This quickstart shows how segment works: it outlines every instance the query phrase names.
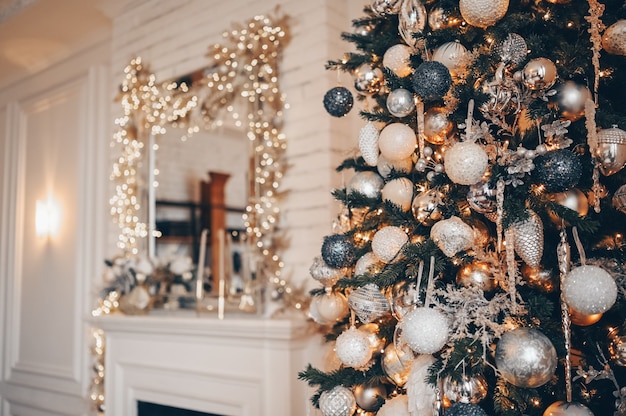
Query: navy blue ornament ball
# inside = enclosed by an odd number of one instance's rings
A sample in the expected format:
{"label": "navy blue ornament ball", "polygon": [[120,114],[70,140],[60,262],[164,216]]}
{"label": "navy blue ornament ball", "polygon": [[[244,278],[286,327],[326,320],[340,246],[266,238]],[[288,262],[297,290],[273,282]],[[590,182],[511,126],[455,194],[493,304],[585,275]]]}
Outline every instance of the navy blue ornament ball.
{"label": "navy blue ornament ball", "polygon": [[338,269],[353,266],[356,262],[356,255],[354,243],[351,238],[341,234],[336,234],[325,237],[321,250],[321,254],[322,258],[330,267]]}
{"label": "navy blue ornament ball", "polygon": [[344,117],[351,109],[353,107],[354,101],[352,93],[346,87],[334,87],[325,94],[323,101],[324,106],[326,110],[331,116],[338,117]]}
{"label": "navy blue ornament ball", "polygon": [[569,150],[565,149],[561,149],[555,151],[549,152],[534,159],[535,168],[533,174],[536,182],[545,186],[546,192],[551,193],[563,192],[577,185],[582,175],[582,164],[579,158]]}
{"label": "navy blue ornament ball", "polygon": [[444,416],[488,416],[488,414],[480,407],[474,404],[468,403],[458,402],[453,405],[445,412]]}
{"label": "navy blue ornament ball", "polygon": [[420,64],[416,69],[412,77],[412,86],[415,93],[424,101],[431,101],[441,99],[448,91],[452,83],[452,78],[449,69],[444,65],[437,61],[428,61]]}

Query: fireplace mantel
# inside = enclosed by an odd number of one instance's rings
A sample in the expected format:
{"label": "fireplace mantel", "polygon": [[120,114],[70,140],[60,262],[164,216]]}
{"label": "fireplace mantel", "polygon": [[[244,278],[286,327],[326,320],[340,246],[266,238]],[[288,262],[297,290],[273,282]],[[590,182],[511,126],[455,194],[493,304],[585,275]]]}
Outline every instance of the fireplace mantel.
{"label": "fireplace mantel", "polygon": [[228,416],[288,416],[307,413],[308,397],[305,384],[297,380],[297,374],[307,362],[306,349],[311,336],[310,327],[304,319],[272,319],[255,316],[227,316],[222,321],[213,316],[197,316],[191,312],[187,314],[181,312],[174,315],[158,315],[136,316],[109,315],[92,319],[91,324],[104,330],[106,337],[105,372],[106,416],[137,416],[137,400],[145,401],[192,410]]}

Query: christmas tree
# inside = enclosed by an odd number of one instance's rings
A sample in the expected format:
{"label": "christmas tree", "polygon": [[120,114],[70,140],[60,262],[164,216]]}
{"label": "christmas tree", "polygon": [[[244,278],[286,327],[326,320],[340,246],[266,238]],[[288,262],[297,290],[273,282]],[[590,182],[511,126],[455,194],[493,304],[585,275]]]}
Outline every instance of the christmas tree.
{"label": "christmas tree", "polygon": [[323,103],[330,116],[343,117],[357,101],[364,123],[358,135],[359,156],[344,161],[337,169],[355,172],[345,188],[332,191],[342,208],[331,235],[326,236],[309,272],[322,286],[312,292],[310,316],[319,323],[334,351],[324,368],[307,367],[298,375],[318,390],[311,399],[324,416],[361,414],[390,416],[563,415],[626,415],[626,170],[626,6],[624,0],[427,0],[374,0],[342,37],[353,45],[353,51],[327,65],[328,69],[348,72],[355,82],[352,90],[339,85],[326,93]]}

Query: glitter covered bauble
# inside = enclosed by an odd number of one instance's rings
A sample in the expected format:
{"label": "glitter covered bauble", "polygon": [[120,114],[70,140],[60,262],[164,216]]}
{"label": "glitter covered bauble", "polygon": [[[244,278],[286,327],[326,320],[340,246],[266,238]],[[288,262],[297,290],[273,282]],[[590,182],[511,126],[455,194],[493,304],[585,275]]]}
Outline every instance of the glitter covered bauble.
{"label": "glitter covered bauble", "polygon": [[356,192],[368,198],[379,199],[381,196],[382,189],[385,183],[383,178],[375,172],[369,171],[362,171],[356,173],[349,182],[347,188],[349,194]]}
{"label": "glitter covered bauble", "polygon": [[372,4],[372,10],[381,17],[387,14],[397,14],[400,10],[402,4],[402,0],[374,0]]}
{"label": "glitter covered bauble", "polygon": [[386,178],[391,174],[392,170],[396,172],[401,172],[408,173],[413,169],[413,164],[412,157],[408,157],[403,159],[397,160],[391,160],[381,155],[379,158],[377,165],[377,169],[380,175]]}
{"label": "glitter covered bauble", "polygon": [[373,253],[382,261],[386,263],[389,263],[393,261],[399,253],[402,248],[408,241],[408,236],[402,228],[395,226],[386,226],[381,228],[375,233],[371,244]]}
{"label": "glitter covered bauble", "polygon": [[348,297],[348,303],[350,307],[364,324],[369,323],[384,315],[390,310],[390,306],[388,300],[382,293],[377,285],[372,283],[370,283],[352,291]]}
{"label": "glitter covered bauble", "polygon": [[538,183],[544,185],[546,192],[551,193],[562,192],[577,185],[582,175],[582,164],[578,157],[572,152],[566,149],[560,149],[538,156],[534,160],[535,167],[533,175]]}
{"label": "glitter covered bauble", "polygon": [[404,386],[408,378],[414,357],[413,352],[406,346],[403,348],[398,348],[392,341],[385,349],[383,353],[381,362],[383,370],[387,377],[396,385],[400,387]]}
{"label": "glitter covered bauble", "polygon": [[570,308],[569,312],[570,316],[571,324],[579,326],[589,326],[594,324],[598,322],[603,316],[601,313],[597,314],[592,314],[588,315],[586,314],[582,314]]}
{"label": "glitter covered bauble", "polygon": [[406,43],[412,47],[417,46],[418,41],[412,34],[422,32],[425,27],[427,18],[427,13],[424,5],[421,0],[404,0],[398,16],[398,32]]}
{"label": "glitter covered bauble", "polygon": [[384,201],[389,202],[399,207],[402,211],[406,212],[410,210],[413,198],[414,184],[407,178],[397,178],[386,183],[382,190],[382,197]]}
{"label": "glitter covered bauble", "polygon": [[430,226],[441,219],[442,215],[439,206],[441,203],[442,194],[438,190],[433,189],[425,191],[415,197],[412,204],[412,212],[415,219],[423,225]]}
{"label": "glitter covered bauble", "polygon": [[626,56],[626,19],[621,19],[609,27],[604,33],[602,39],[602,46],[605,51],[610,54]]}
{"label": "glitter covered bauble", "polygon": [[611,362],[617,365],[622,367],[626,367],[626,333],[624,325],[611,329],[608,335],[608,349],[610,356]]}
{"label": "glitter covered bauble", "polygon": [[348,311],[348,302],[344,295],[338,292],[331,292],[318,296],[314,296],[311,300],[311,304],[309,314],[319,325],[328,325],[333,324],[347,315]]}
{"label": "glitter covered bauble", "polygon": [[445,43],[435,49],[432,56],[432,61],[436,61],[441,63],[447,67],[452,75],[456,75],[463,66],[465,56],[467,55],[468,51],[459,41]]}
{"label": "glitter covered bauble", "polygon": [[320,282],[323,286],[327,287],[331,287],[336,283],[338,279],[344,276],[345,270],[330,267],[320,256],[316,256],[313,260],[313,263],[309,269],[310,275],[316,280]]}
{"label": "glitter covered bauble", "polygon": [[355,90],[362,94],[369,95],[377,93],[380,89],[384,80],[382,70],[376,67],[373,67],[369,64],[365,63],[358,67],[354,72],[354,84]]}
{"label": "glitter covered bauble", "polygon": [[459,402],[453,405],[445,411],[444,416],[488,416],[488,414],[481,408],[477,405],[469,403]]}
{"label": "glitter covered bauble", "polygon": [[388,68],[399,77],[405,77],[412,73],[412,68],[410,64],[411,58],[411,48],[403,44],[399,44],[392,46],[387,50],[383,56],[383,66]]}
{"label": "glitter covered bauble", "polygon": [[473,261],[473,262],[465,265],[458,270],[456,277],[456,282],[465,287],[477,287],[484,291],[489,291],[495,288],[495,281],[491,266],[489,263],[480,261]]}
{"label": "glitter covered bauble", "polygon": [[391,123],[384,128],[380,133],[379,138],[379,146],[382,156],[391,161],[403,160],[411,156],[414,152],[417,145],[417,138],[415,132],[408,125],[401,123]]}
{"label": "glitter covered bauble", "polygon": [[626,214],[626,185],[622,185],[614,194],[612,200],[612,204],[615,209],[625,214]]}
{"label": "glitter covered bauble", "polygon": [[555,97],[557,107],[561,116],[566,119],[571,121],[575,121],[581,118],[585,113],[585,105],[588,100],[592,100],[592,96],[590,91],[586,86],[578,84],[573,81],[567,81],[558,85],[556,88],[557,93]]}
{"label": "glitter covered bauble", "polygon": [[599,165],[599,169],[604,176],[609,176],[621,170],[626,164],[626,131],[613,126],[612,128],[598,130],[598,144],[594,154],[595,159]]}
{"label": "glitter covered bauble", "polygon": [[354,387],[354,395],[358,406],[362,409],[368,412],[375,412],[380,408],[385,401],[387,394],[386,387],[382,384],[376,384],[374,385],[358,385]]}
{"label": "glitter covered bauble", "polygon": [[509,228],[513,233],[513,240],[514,250],[523,261],[531,267],[536,268],[540,266],[541,261],[543,254],[544,241],[543,230],[543,224],[540,217],[534,211],[528,211],[529,215],[526,219],[511,224]]}
{"label": "glitter covered bauble", "polygon": [[322,245],[321,252],[322,259],[331,267],[339,269],[353,266],[356,260],[355,248],[353,240],[349,237],[341,234],[335,234],[325,237]]}
{"label": "glitter covered bauble", "polygon": [[409,91],[403,88],[399,88],[390,92],[387,98],[386,103],[387,108],[390,114],[396,117],[402,118],[407,116],[413,113],[415,109],[415,106],[413,94]]}
{"label": "glitter covered bauble", "polygon": [[421,307],[415,309],[407,314],[401,321],[402,329],[402,338],[409,346],[413,351],[419,354],[432,354],[438,352],[447,343],[449,336],[449,325],[447,317],[441,312],[435,309],[425,307]]}
{"label": "glitter covered bauble", "polygon": [[366,164],[370,166],[376,166],[378,162],[379,152],[378,144],[379,136],[379,132],[374,123],[368,122],[365,126],[360,129],[359,138],[359,149]]}
{"label": "glitter covered bauble", "polygon": [[453,129],[454,125],[449,119],[447,110],[442,107],[432,107],[424,113],[424,135],[427,142],[437,145],[443,144],[450,133]]}
{"label": "glitter covered bauble", "polygon": [[443,393],[448,400],[452,402],[459,402],[463,400],[468,400],[470,403],[477,404],[487,396],[488,390],[488,383],[482,374],[470,375],[466,375],[464,374],[459,381],[450,376],[446,376],[443,380]]}
{"label": "glitter covered bauble", "polygon": [[336,339],[335,350],[337,356],[344,365],[354,368],[360,368],[366,365],[372,357],[372,350],[368,336],[365,332],[359,330],[353,326],[341,333]]}
{"label": "glitter covered bauble", "polygon": [[506,14],[509,4],[509,0],[460,0],[459,5],[461,14],[464,20],[470,25],[482,28],[486,28],[495,24]]}
{"label": "glitter covered bauble", "polygon": [[428,61],[420,64],[412,76],[412,87],[414,92],[424,101],[431,101],[441,99],[448,91],[452,83],[452,78],[450,72],[446,66],[439,62],[433,61]]}
{"label": "glitter covered bauble", "polygon": [[542,416],[594,416],[590,409],[583,405],[579,403],[573,402],[566,402],[558,401],[549,406],[544,412]]}
{"label": "glitter covered bauble", "polygon": [[524,67],[522,71],[522,81],[526,87],[532,90],[541,90],[550,88],[555,84],[558,75],[556,65],[550,60],[546,58],[536,58],[529,61]]}
{"label": "glitter covered bauble", "polygon": [[495,51],[496,55],[500,57],[501,61],[508,65],[515,67],[524,61],[528,53],[528,48],[525,40],[521,35],[514,33],[510,33],[507,37],[496,46]]}
{"label": "glitter covered bauble", "polygon": [[384,266],[384,263],[380,261],[376,255],[372,252],[368,252],[361,257],[356,263],[354,272],[355,276],[361,275],[367,273],[375,274],[380,272]]}
{"label": "glitter covered bauble", "polygon": [[496,188],[490,183],[489,178],[484,178],[483,180],[470,186],[466,197],[471,209],[479,213],[488,213],[493,212],[497,209],[496,196]]}
{"label": "glitter covered bauble", "polygon": [[483,177],[488,166],[488,158],[487,154],[481,145],[473,142],[458,142],[446,151],[444,155],[444,164],[446,173],[452,182],[462,185],[472,185],[478,183]]}
{"label": "glitter covered bauble", "polygon": [[516,386],[526,388],[535,388],[543,385],[551,379],[557,366],[557,358],[556,351],[551,341],[542,333],[535,329],[520,327],[505,333],[497,343],[495,355],[495,362],[501,376],[510,383]]}
{"label": "glitter covered bauble", "polygon": [[337,386],[330,390],[322,392],[319,401],[319,407],[323,416],[351,416],[356,410],[356,401],[353,392],[349,389],[342,386]]}
{"label": "glitter covered bauble", "polygon": [[405,395],[399,395],[385,402],[385,403],[376,414],[378,416],[410,416],[408,408],[408,397]]}
{"label": "glitter covered bauble", "polygon": [[352,94],[346,87],[334,87],[325,94],[323,100],[324,107],[331,116],[338,117],[344,117],[351,109],[353,107],[354,101]]}
{"label": "glitter covered bauble", "polygon": [[453,216],[451,218],[439,221],[433,225],[430,232],[430,236],[440,249],[446,256],[451,257],[461,251],[471,248],[474,242],[474,232],[471,226],[465,223],[458,217]]}
{"label": "glitter covered bauble", "polygon": [[589,265],[583,265],[573,269],[566,275],[562,289],[564,298],[568,306],[580,313],[589,315],[592,314],[603,313],[610,309],[616,301],[618,290],[614,279],[609,273],[600,267]]}

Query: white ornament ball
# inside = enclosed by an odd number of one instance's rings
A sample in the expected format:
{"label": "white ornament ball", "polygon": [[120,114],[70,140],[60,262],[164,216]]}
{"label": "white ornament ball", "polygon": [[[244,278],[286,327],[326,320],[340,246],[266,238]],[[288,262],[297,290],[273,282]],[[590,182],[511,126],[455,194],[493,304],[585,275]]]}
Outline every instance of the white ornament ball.
{"label": "white ornament ball", "polygon": [[604,50],[610,54],[626,56],[626,19],[621,19],[609,27],[605,32],[602,38],[602,46]]}
{"label": "white ornament ball", "polygon": [[472,227],[465,223],[458,217],[453,216],[451,218],[439,221],[431,227],[430,237],[437,245],[446,256],[451,257],[460,251],[468,249],[472,247],[474,242],[474,231]]}
{"label": "white ornament ball", "polygon": [[506,14],[509,4],[509,0],[460,0],[459,5],[461,14],[464,20],[469,24],[477,27],[486,28],[495,24]]}
{"label": "white ornament ball", "polygon": [[377,416],[410,416],[408,408],[408,397],[405,395],[399,395],[395,397],[386,401],[385,404],[381,407],[377,413]]}
{"label": "white ornament ball", "polygon": [[551,405],[544,411],[543,416],[594,416],[594,414],[585,406],[579,403],[571,402],[567,402],[557,401]]}
{"label": "white ornament ball", "polygon": [[386,183],[382,190],[382,196],[383,200],[394,204],[401,208],[405,212],[409,211],[411,208],[413,198],[414,188],[412,181],[407,178],[397,178]]}
{"label": "white ornament ball", "polygon": [[309,269],[312,278],[320,282],[324,287],[330,287],[334,285],[337,281],[339,279],[345,275],[345,269],[338,269],[328,266],[321,256],[314,257],[313,263]]}
{"label": "white ornament ball", "polygon": [[410,64],[411,54],[411,49],[409,46],[402,44],[398,44],[389,48],[383,55],[383,66],[387,67],[395,74],[400,77],[405,77],[412,73],[412,68]]}
{"label": "white ornament ball", "polygon": [[381,155],[378,159],[377,168],[379,174],[385,178],[389,176],[393,169],[397,172],[401,172],[408,173],[412,170],[413,164],[411,156],[401,160],[390,160],[385,157]]}
{"label": "white ornament ball", "polygon": [[379,146],[382,156],[392,161],[396,161],[405,159],[411,156],[414,152],[417,145],[417,138],[415,132],[408,125],[401,123],[393,123],[388,125],[380,132],[379,141]]}
{"label": "white ornament ball", "polygon": [[386,263],[392,262],[396,257],[402,248],[408,241],[408,235],[400,227],[394,226],[385,226],[377,231],[374,235],[371,246],[372,246],[372,252],[382,261]]}
{"label": "white ornament ball", "polygon": [[478,183],[482,178],[488,166],[488,157],[481,145],[471,142],[460,142],[455,144],[444,153],[444,164],[446,173],[452,182],[462,185],[472,185]]}
{"label": "white ornament ball", "polygon": [[449,336],[449,325],[447,317],[441,312],[435,309],[424,307],[420,307],[408,313],[401,322],[402,328],[402,337],[412,350],[419,354],[432,354],[438,352],[447,343]]}
{"label": "white ornament ball", "polygon": [[564,279],[563,294],[566,302],[571,308],[580,313],[588,315],[603,313],[610,309],[616,301],[618,289],[614,279],[610,274],[603,269],[596,266],[586,265],[572,269]]}
{"label": "white ornament ball", "polygon": [[361,257],[357,261],[354,272],[355,276],[362,275],[366,273],[377,273],[381,271],[384,265],[376,255],[372,252],[368,252]]}
{"label": "white ornament ball", "polygon": [[335,351],[338,358],[346,366],[354,368],[360,368],[366,365],[372,357],[373,352],[370,344],[369,335],[353,326],[341,334],[340,334],[336,340]]}
{"label": "white ornament ball", "polygon": [[435,49],[432,56],[432,60],[440,62],[450,70],[451,75],[456,75],[463,66],[463,62],[468,50],[459,42],[448,42],[443,44]]}
{"label": "white ornament ball", "polygon": [[383,178],[375,172],[369,171],[362,171],[356,173],[349,182],[347,187],[348,193],[357,192],[367,197],[376,199],[381,197],[382,189],[385,183]]}
{"label": "white ornament ball", "polygon": [[338,292],[332,292],[319,296],[312,297],[310,309],[315,312],[309,315],[318,323],[322,325],[332,324],[342,319],[348,312],[348,303],[346,297],[342,294]]}
{"label": "white ornament ball", "polygon": [[319,406],[323,416],[351,416],[356,410],[356,400],[352,391],[345,387],[341,386],[337,386],[328,391],[325,391],[320,395]]}

